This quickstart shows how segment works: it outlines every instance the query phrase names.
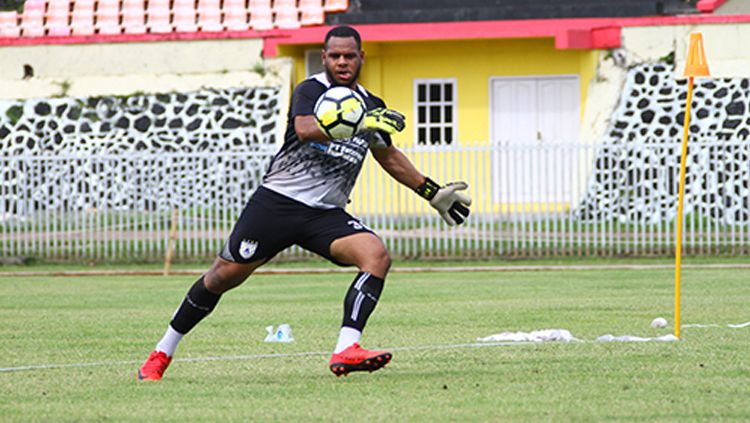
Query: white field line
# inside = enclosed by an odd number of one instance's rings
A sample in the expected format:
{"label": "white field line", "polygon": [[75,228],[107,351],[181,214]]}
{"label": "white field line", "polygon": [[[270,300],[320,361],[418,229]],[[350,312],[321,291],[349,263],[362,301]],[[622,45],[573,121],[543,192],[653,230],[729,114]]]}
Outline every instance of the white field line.
{"label": "white field line", "polygon": [[[317,356],[327,356],[331,352],[300,352],[295,353],[259,354],[226,356],[202,357],[175,358],[173,362],[190,362],[223,361],[266,359],[287,358]],[[51,364],[30,365],[13,367],[0,368],[0,372],[14,372],[23,371],[89,367],[104,366],[136,365],[142,363],[142,361],[127,360],[129,361],[109,361],[85,363]],[[438,350],[502,346],[536,344],[535,342],[487,342],[485,343],[453,344],[437,345],[410,346],[391,348],[386,350],[393,351]]]}
{"label": "white field line", "polygon": [[750,327],[750,321],[742,323],[734,324],[717,324],[713,323],[709,324],[689,324],[681,325],[681,328],[709,328],[726,327],[736,329]]}
{"label": "white field line", "polygon": [[[177,358],[172,361],[176,362],[226,361],[285,358],[316,356],[325,356],[331,352],[300,352],[298,353],[258,354],[244,355]],[[535,344],[562,343],[566,342],[542,342],[520,341],[498,341],[494,342],[488,342],[456,344],[409,346],[391,348],[387,350],[396,351],[437,350],[489,347],[496,346],[512,346]],[[0,373],[24,371],[103,366],[112,366],[141,364],[143,361],[128,360],[130,361],[111,361],[84,363],[52,364],[29,365],[23,366],[0,368]],[[697,328],[720,327],[724,325],[712,324],[686,324],[681,328]],[[739,324],[729,324],[725,327],[734,328],[744,328],[750,326],[750,322]],[[588,342],[583,339],[573,343]]]}
{"label": "white field line", "polygon": [[[586,270],[640,270],[663,269],[674,269],[674,265],[669,264],[641,265],[618,264],[614,265],[559,265],[479,266],[427,267],[395,267],[391,269],[391,273],[433,273],[456,272],[522,272],[545,271]],[[0,277],[64,276],[126,276],[130,275],[145,276],[159,276],[163,274],[163,270],[142,270],[138,271],[120,270],[105,271],[101,270],[81,270],[77,271],[12,271],[0,272]],[[262,268],[254,272],[255,275],[314,274],[353,273],[353,268],[310,268],[282,269]],[[680,268],[687,269],[750,269],[750,264],[700,264],[690,265],[683,264]],[[203,269],[171,270],[170,275],[176,276],[185,275],[198,276],[204,273],[208,268]]]}

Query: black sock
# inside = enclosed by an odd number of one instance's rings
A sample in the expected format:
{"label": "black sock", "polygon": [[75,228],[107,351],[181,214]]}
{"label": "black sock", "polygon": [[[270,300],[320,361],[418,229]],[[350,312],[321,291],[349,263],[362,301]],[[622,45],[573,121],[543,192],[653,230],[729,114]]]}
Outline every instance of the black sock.
{"label": "black sock", "polygon": [[375,307],[384,285],[384,280],[374,276],[366,272],[360,272],[354,280],[348,291],[344,301],[344,314],[342,326],[352,327],[360,331],[364,328],[370,315]]}
{"label": "black sock", "polygon": [[220,299],[221,295],[212,293],[205,288],[203,275],[190,289],[182,303],[174,315],[170,324],[174,330],[182,334],[186,334],[205,317],[212,311]]}

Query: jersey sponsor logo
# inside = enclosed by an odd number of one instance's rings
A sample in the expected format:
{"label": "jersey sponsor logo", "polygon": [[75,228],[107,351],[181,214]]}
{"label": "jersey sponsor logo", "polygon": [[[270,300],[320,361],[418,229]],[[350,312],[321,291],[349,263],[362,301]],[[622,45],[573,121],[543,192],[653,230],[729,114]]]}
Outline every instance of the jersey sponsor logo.
{"label": "jersey sponsor logo", "polygon": [[239,248],[239,252],[240,256],[244,259],[248,259],[254,255],[256,251],[258,246],[258,242],[256,241],[245,240],[243,239],[240,244]]}
{"label": "jersey sponsor logo", "polygon": [[[362,162],[365,157],[363,153],[355,149],[340,143],[331,143],[331,144],[327,153],[329,156],[340,158],[349,162],[356,165]],[[358,140],[361,138],[355,137],[350,140]]]}
{"label": "jersey sponsor logo", "polygon": [[350,145],[344,144],[341,140],[337,141],[330,141],[327,143],[319,143],[313,142],[307,143],[307,146],[329,156],[339,158],[356,165],[360,164],[364,160],[368,145],[368,141],[360,137],[353,137],[346,140]]}

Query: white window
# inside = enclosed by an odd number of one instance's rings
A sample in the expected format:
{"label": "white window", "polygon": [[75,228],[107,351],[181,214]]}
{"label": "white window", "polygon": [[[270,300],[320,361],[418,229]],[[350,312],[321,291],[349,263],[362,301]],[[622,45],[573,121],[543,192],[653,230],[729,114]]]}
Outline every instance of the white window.
{"label": "white window", "polygon": [[322,63],[322,58],[321,53],[322,47],[315,49],[310,49],[305,51],[305,69],[307,77],[324,71],[324,67]]}
{"label": "white window", "polygon": [[416,118],[415,137],[417,144],[452,144],[456,139],[457,132],[456,117],[456,79],[416,79],[414,83],[414,100],[415,107],[414,114]]}

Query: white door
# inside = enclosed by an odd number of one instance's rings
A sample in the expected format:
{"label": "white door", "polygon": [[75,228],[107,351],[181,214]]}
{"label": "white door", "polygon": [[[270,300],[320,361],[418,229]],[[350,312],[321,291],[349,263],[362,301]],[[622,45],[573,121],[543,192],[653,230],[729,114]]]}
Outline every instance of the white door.
{"label": "white door", "polygon": [[491,135],[493,144],[500,147],[495,157],[493,172],[495,201],[504,204],[518,206],[534,203],[561,204],[571,201],[571,180],[576,155],[572,149],[564,147],[578,140],[579,112],[579,84],[577,76],[557,76],[553,77],[503,78],[491,78]]}

